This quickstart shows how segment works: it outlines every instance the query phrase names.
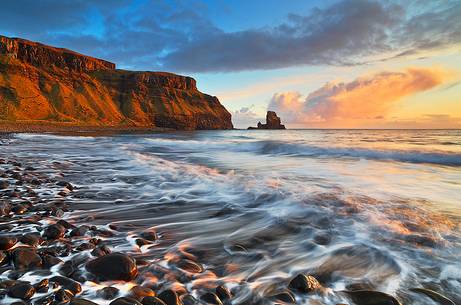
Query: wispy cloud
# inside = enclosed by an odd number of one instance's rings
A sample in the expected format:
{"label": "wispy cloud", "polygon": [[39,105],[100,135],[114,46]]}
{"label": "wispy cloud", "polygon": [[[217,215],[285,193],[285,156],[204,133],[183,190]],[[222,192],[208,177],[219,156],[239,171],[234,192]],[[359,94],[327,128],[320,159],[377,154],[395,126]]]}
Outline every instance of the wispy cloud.
{"label": "wispy cloud", "polygon": [[451,78],[451,72],[437,68],[410,68],[401,72],[383,72],[358,78],[350,83],[328,83],[305,97],[296,92],[278,93],[273,96],[268,108],[278,112],[286,123],[333,127],[337,126],[348,127],[363,124],[363,120],[379,120],[385,117],[395,105],[405,97],[434,88],[444,83]]}
{"label": "wispy cloud", "polygon": [[264,122],[264,118],[253,111],[254,105],[253,105],[249,107],[243,107],[240,109],[232,112],[232,120],[234,125],[238,128],[245,128],[249,126],[255,126],[258,121]]}

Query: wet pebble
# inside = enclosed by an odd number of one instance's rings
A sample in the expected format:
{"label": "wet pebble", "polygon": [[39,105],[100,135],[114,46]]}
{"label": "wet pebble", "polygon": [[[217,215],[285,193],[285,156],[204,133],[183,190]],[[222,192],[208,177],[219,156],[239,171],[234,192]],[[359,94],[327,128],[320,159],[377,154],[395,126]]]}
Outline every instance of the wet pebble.
{"label": "wet pebble", "polygon": [[360,290],[358,291],[344,291],[353,302],[357,305],[402,305],[397,299],[392,296],[382,292],[376,291]]}
{"label": "wet pebble", "polygon": [[72,229],[69,235],[72,237],[80,237],[85,235],[89,230],[89,226],[83,225],[76,228]]}
{"label": "wet pebble", "polygon": [[218,305],[222,305],[222,303],[218,296],[216,294],[209,292],[201,296],[200,299],[204,302],[210,304]]}
{"label": "wet pebble", "polygon": [[153,230],[147,230],[149,231],[145,231],[140,234],[140,237],[149,241],[156,241],[158,238],[157,233]]}
{"label": "wet pebble", "polygon": [[190,260],[184,259],[182,260],[181,260],[177,263],[177,267],[188,272],[193,273],[199,273],[203,272],[203,268],[200,264]]}
{"label": "wet pebble", "polygon": [[68,304],[71,305],[98,305],[98,304],[88,300],[84,299],[81,299],[75,298]]}
{"label": "wet pebble", "polygon": [[97,291],[97,295],[106,300],[111,300],[115,298],[119,293],[119,289],[115,287],[105,287]]}
{"label": "wet pebble", "polygon": [[49,279],[51,283],[52,282],[58,283],[61,287],[67,290],[68,290],[75,295],[76,294],[80,293],[82,290],[80,283],[66,277],[60,276],[54,276]]}
{"label": "wet pebble", "polygon": [[111,302],[110,305],[141,305],[143,304],[133,298],[125,297],[121,297]]}
{"label": "wet pebble", "polygon": [[49,287],[49,281],[48,279],[44,279],[33,285],[36,291],[36,292],[43,293],[47,292]]}
{"label": "wet pebble", "polygon": [[221,286],[217,286],[215,292],[216,290],[216,295],[218,296],[221,301],[225,301],[230,299],[232,296],[230,291],[223,285],[219,285]]}
{"label": "wet pebble", "polygon": [[40,256],[36,253],[35,249],[30,248],[26,247],[18,247],[13,250],[12,255],[12,260],[14,265],[16,269],[29,269],[38,268],[42,266],[42,260]]}
{"label": "wet pebble", "polygon": [[17,238],[12,236],[0,236],[0,250],[7,250],[13,247],[17,242]]}
{"label": "wet pebble", "polygon": [[296,301],[295,297],[291,291],[287,290],[269,296],[270,299],[276,301],[280,301],[285,303],[292,304],[296,303]]}
{"label": "wet pebble", "polygon": [[441,294],[432,290],[423,288],[412,288],[411,291],[426,295],[427,296],[436,302],[441,305],[455,305],[455,303],[453,301]]}
{"label": "wet pebble", "polygon": [[0,265],[2,265],[8,263],[8,257],[5,251],[0,251]]}
{"label": "wet pebble", "polygon": [[[166,303],[160,299],[156,297],[150,296],[146,296],[148,297],[144,297],[141,303],[144,305],[166,305]],[[191,305],[193,304],[188,304],[184,303],[184,305]]]}
{"label": "wet pebble", "polygon": [[43,237],[49,240],[53,240],[58,239],[63,237],[66,231],[66,228],[63,226],[59,224],[52,224],[54,225],[50,225],[44,229]]}
{"label": "wet pebble", "polygon": [[28,283],[19,283],[14,285],[8,289],[8,296],[15,298],[19,298],[25,300],[29,299],[35,294],[35,290],[33,286]]}
{"label": "wet pebble", "polygon": [[168,305],[179,305],[181,304],[178,296],[176,292],[170,289],[169,289],[162,292],[158,295],[159,300],[160,299]]}
{"label": "wet pebble", "polygon": [[33,247],[36,247],[41,244],[42,240],[42,239],[39,233],[25,233],[20,239],[21,243],[23,243],[29,245]]}
{"label": "wet pebble", "polygon": [[55,300],[59,302],[64,304],[70,302],[74,296],[74,294],[70,291],[66,289],[59,289],[59,290],[55,292],[54,296]]}
{"label": "wet pebble", "polygon": [[152,289],[145,287],[139,286],[135,286],[130,290],[129,295],[129,296],[135,299],[140,300],[147,296],[154,296],[156,295],[154,291]]}
{"label": "wet pebble", "polygon": [[25,205],[21,204],[17,204],[15,205],[11,208],[11,212],[12,212],[17,215],[21,215],[27,212],[27,207]]}
{"label": "wet pebble", "polygon": [[0,180],[0,189],[7,189],[9,186],[9,182],[6,180]]}
{"label": "wet pebble", "polygon": [[[135,261],[132,257],[121,253],[112,253],[95,259],[86,264],[86,269],[100,280],[117,280],[130,281],[136,277],[137,273],[137,269]],[[115,265],[118,268],[114,268]]]}
{"label": "wet pebble", "polygon": [[299,274],[291,280],[289,284],[289,288],[295,291],[301,292],[304,293],[309,293],[321,288],[321,286],[319,282],[318,282],[316,278],[310,275]]}
{"label": "wet pebble", "polygon": [[11,205],[9,203],[5,202],[0,202],[0,216],[6,216],[10,214],[11,210]]}

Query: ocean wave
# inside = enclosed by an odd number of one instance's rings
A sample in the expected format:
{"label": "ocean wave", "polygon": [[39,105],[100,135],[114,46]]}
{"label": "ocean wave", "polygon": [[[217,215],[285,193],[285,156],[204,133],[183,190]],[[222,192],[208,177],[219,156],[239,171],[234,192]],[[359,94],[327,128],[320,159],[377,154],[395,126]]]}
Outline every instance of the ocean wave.
{"label": "ocean wave", "polygon": [[169,148],[173,150],[204,150],[202,149],[212,150],[238,152],[243,152],[267,155],[281,155],[295,157],[330,158],[354,158],[371,160],[390,161],[417,163],[423,163],[450,166],[461,166],[461,154],[453,152],[429,152],[418,150],[398,150],[365,148],[311,145],[304,143],[293,143],[281,141],[211,141],[168,139],[158,139],[148,138],[150,144],[158,147]]}
{"label": "ocean wave", "polygon": [[314,157],[328,157],[351,158],[355,158],[375,160],[392,161],[416,163],[426,163],[451,166],[461,166],[461,154],[456,153],[438,152],[428,152],[409,150],[405,151],[401,150],[383,150],[364,148],[340,147],[325,147],[302,144],[294,144],[275,141],[262,141],[256,146],[259,146],[259,153],[264,154],[271,154],[297,156]]}

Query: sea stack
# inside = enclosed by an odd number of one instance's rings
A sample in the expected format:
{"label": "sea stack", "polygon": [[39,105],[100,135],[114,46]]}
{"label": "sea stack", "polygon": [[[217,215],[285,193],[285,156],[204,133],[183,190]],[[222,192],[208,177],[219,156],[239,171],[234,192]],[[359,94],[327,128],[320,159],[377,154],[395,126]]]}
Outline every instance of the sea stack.
{"label": "sea stack", "polygon": [[262,124],[261,122],[258,122],[257,127],[248,127],[248,129],[286,129],[285,125],[281,124],[281,120],[274,111],[267,111],[266,118],[266,124]]}
{"label": "sea stack", "polygon": [[66,49],[58,48],[19,38],[11,38],[0,35],[0,122],[18,126],[32,124],[86,127],[97,126],[104,127],[136,127],[147,128],[156,127],[183,130],[210,129],[232,129],[231,115],[219,101],[217,97],[202,93],[196,88],[196,82],[193,78],[165,72],[131,71],[117,69],[114,63],[80,54]]}

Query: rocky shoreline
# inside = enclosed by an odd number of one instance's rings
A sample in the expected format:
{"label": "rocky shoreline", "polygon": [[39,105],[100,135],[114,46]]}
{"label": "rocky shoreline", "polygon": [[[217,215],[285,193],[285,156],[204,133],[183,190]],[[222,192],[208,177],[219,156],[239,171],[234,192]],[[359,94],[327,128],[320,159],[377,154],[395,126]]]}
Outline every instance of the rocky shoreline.
{"label": "rocky shoreline", "polygon": [[[208,270],[204,255],[195,249],[183,248],[169,258],[167,264],[143,255],[143,249],[154,249],[169,232],[156,232],[155,226],[132,235],[128,234],[131,226],[114,224],[92,225],[92,218],[78,219],[71,200],[85,195],[79,192],[79,186],[68,180],[65,166],[52,160],[40,165],[40,171],[32,161],[18,160],[11,156],[0,156],[0,304],[21,305],[25,304],[118,305],[175,305],[212,304],[216,305],[231,304],[296,304],[308,296],[329,297],[339,301],[315,304],[353,304],[345,301],[350,300],[359,305],[396,305],[401,304],[396,298],[381,292],[368,290],[366,286],[356,287],[347,291],[335,291],[324,286],[316,274],[297,274],[293,277],[282,280],[284,288],[275,290],[263,295],[248,293],[249,283],[243,282],[236,285],[217,280],[217,270]],[[425,289],[418,292],[443,301],[439,304],[455,304],[442,296]],[[235,245],[233,250],[237,253],[249,253],[243,245]],[[125,242],[129,247],[113,247]],[[195,281],[205,283],[199,286],[191,283]]]}
{"label": "rocky shoreline", "polygon": [[175,130],[170,128],[152,127],[122,126],[92,126],[76,125],[44,123],[21,123],[1,122],[0,120],[0,133],[70,133],[74,134],[83,133],[99,134],[122,133],[146,133],[170,131]]}

